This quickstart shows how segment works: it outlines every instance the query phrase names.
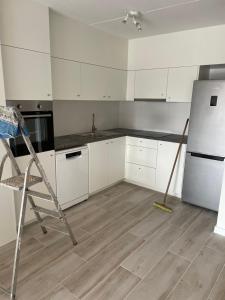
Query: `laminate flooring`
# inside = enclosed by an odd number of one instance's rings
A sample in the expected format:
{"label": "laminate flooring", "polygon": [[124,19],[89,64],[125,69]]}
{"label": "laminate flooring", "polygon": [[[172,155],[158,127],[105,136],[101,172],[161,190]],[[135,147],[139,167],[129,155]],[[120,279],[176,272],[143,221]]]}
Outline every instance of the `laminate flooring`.
{"label": "laminate flooring", "polygon": [[[23,239],[18,281],[17,300],[24,300],[123,300],[225,300],[225,238],[214,234],[213,230],[216,223],[216,213],[183,203],[175,197],[168,197],[169,204],[173,209],[172,215],[153,207],[153,202],[162,200],[163,194],[123,182],[118,184],[91,197],[86,201],[69,209],[65,213],[79,244],[73,248],[70,239],[57,232],[49,230],[48,234],[43,235],[38,224],[26,226]],[[12,268],[12,262],[15,242],[0,248],[0,284],[7,289],[10,285]],[[61,222],[47,217],[47,222],[59,229],[63,228]],[[5,300],[9,298],[0,293],[0,300]]]}

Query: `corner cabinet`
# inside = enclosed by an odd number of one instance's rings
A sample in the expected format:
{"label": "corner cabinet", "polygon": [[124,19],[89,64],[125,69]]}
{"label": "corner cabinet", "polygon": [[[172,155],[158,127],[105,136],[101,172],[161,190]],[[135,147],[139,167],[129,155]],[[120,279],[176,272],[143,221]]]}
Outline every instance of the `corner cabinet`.
{"label": "corner cabinet", "polygon": [[124,179],[125,167],[125,139],[123,136],[122,138],[118,138],[102,141],[92,143],[88,144],[89,152],[89,193],[92,194],[105,188],[123,179]]}
{"label": "corner cabinet", "polygon": [[122,70],[115,69],[98,66],[87,64],[81,63],[81,82],[82,100],[93,100],[114,101],[118,101],[125,100],[126,96],[126,90],[127,72]]}
{"label": "corner cabinet", "polygon": [[188,67],[170,68],[168,74],[167,95],[167,101],[170,102],[191,102],[192,97],[192,93],[194,80],[197,80],[199,71],[199,67],[195,66],[192,66]]}
{"label": "corner cabinet", "polygon": [[52,87],[51,70],[51,66],[50,55],[48,54],[11,47],[6,46],[2,46],[2,54],[3,68],[5,91],[5,95],[7,100],[52,100]]}
{"label": "corner cabinet", "polygon": [[56,58],[52,58],[51,60],[52,66],[52,75],[53,95],[53,99],[56,100],[80,100],[81,98],[81,64],[77,62],[61,59]]}
{"label": "corner cabinet", "polygon": [[136,71],[135,75],[135,79],[134,98],[137,99],[165,99],[166,97],[167,81],[168,73],[168,69],[154,69],[150,70],[144,70]]}

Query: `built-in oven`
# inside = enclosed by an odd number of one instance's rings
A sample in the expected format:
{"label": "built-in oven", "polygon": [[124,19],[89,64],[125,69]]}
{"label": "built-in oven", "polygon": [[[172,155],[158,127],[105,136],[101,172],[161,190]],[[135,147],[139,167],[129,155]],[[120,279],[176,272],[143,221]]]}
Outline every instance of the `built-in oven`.
{"label": "built-in oven", "polygon": [[[54,149],[54,137],[53,114],[52,101],[7,101],[7,106],[15,106],[19,109],[25,121],[25,124],[29,132],[30,139],[36,153],[52,150]],[[13,153],[15,157],[23,156],[29,154],[29,153],[25,144],[22,137],[20,135],[14,139],[10,139],[10,146]]]}

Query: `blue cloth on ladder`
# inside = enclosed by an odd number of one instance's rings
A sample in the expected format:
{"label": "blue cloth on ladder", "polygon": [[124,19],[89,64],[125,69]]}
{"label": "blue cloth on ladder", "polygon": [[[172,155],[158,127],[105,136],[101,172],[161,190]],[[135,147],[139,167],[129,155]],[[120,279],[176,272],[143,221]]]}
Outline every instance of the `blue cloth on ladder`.
{"label": "blue cloth on ladder", "polygon": [[21,135],[21,126],[23,129],[23,131],[25,135],[29,135],[29,132],[24,123],[24,119],[23,118],[19,118],[19,114],[18,116],[17,111],[14,107],[10,107],[0,106],[0,139],[13,138],[17,137],[17,136]]}

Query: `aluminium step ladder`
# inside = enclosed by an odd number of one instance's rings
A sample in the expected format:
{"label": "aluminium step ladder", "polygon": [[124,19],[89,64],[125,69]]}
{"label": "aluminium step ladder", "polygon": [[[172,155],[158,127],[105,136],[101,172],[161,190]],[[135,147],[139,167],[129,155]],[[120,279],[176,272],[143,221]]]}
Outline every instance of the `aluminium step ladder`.
{"label": "aluminium step ladder", "polygon": [[[13,107],[6,107],[0,106],[0,138],[6,151],[6,153],[0,165],[0,185],[22,193],[22,198],[19,219],[17,231],[17,235],[12,278],[11,287],[9,290],[0,287],[0,291],[10,296],[10,300],[16,300],[16,292],[20,253],[21,245],[25,216],[26,206],[28,200],[37,220],[40,224],[42,230],[45,235],[47,232],[47,228],[58,231],[69,236],[73,244],[74,245],[78,244],[64,214],[59,204],[56,196],[48,180],[44,170],[31,143],[27,129],[26,129],[23,117],[17,109]],[[24,173],[21,172],[6,139],[9,138],[14,138],[19,135],[21,135],[30,153],[31,158]],[[41,213],[58,219],[63,222],[66,228],[66,232],[57,229],[57,228],[46,225],[43,218],[41,217]],[[2,179],[3,169],[7,158],[9,158],[16,175],[10,178]],[[36,205],[33,198],[38,198],[43,200],[52,202],[56,210],[47,209]],[[29,188],[41,182],[43,182],[47,188],[49,194],[46,194],[30,190]],[[35,176],[30,174],[31,168],[33,164],[35,164],[41,176]]]}

